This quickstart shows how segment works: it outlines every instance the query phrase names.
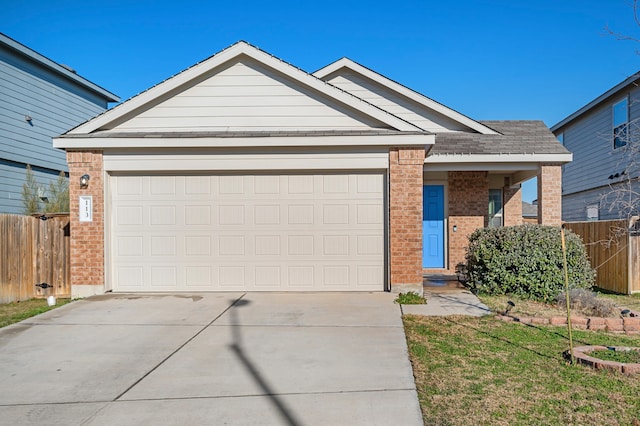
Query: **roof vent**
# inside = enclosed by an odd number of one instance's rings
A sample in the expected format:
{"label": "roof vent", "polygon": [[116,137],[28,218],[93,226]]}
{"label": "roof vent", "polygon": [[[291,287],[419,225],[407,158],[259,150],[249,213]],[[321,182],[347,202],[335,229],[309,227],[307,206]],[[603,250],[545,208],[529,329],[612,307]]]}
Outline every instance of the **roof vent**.
{"label": "roof vent", "polygon": [[76,70],[67,65],[63,64],[58,64],[62,67],[71,72],[75,74],[77,74]]}

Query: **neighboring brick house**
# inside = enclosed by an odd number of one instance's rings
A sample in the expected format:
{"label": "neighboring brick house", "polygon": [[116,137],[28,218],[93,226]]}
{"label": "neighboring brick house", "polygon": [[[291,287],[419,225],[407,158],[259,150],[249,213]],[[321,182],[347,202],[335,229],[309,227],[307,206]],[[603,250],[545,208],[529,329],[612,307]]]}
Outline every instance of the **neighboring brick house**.
{"label": "neighboring brick house", "polygon": [[564,165],[562,170],[563,188],[563,221],[611,220],[638,215],[640,204],[640,163],[638,138],[640,134],[638,127],[640,116],[640,72],[626,79],[550,128],[566,148],[574,154],[574,162]]}
{"label": "neighboring brick house", "polygon": [[531,223],[533,224],[538,223],[538,210],[537,205],[535,200],[533,203],[524,202],[523,200],[522,207],[522,214],[524,223]]}
{"label": "neighboring brick house", "polygon": [[44,186],[57,179],[61,171],[68,172],[64,151],[52,147],[52,137],[57,136],[84,121],[107,109],[108,103],[120,101],[118,97],[80,76],[70,69],[53,61],[8,37],[0,32],[0,213],[20,214],[24,212],[22,189],[26,175],[26,166],[30,165],[37,183]]}
{"label": "neighboring brick house", "polygon": [[[521,182],[538,176],[540,222],[560,225],[560,167],[572,158],[541,121],[475,121],[346,58],[310,74],[244,42],[239,42],[53,140],[55,146],[66,150],[70,169],[72,210],[72,294],[82,296],[109,291],[422,291],[423,272],[451,273],[463,258],[468,235],[478,227],[522,224]],[[90,180],[80,185],[81,176],[88,175]]]}

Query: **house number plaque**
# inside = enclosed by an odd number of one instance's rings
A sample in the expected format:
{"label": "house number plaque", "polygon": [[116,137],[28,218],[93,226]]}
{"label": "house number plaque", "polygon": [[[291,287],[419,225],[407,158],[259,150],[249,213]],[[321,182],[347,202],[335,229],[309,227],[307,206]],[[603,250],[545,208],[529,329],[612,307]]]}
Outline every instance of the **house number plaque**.
{"label": "house number plaque", "polygon": [[79,222],[92,222],[92,196],[79,196]]}

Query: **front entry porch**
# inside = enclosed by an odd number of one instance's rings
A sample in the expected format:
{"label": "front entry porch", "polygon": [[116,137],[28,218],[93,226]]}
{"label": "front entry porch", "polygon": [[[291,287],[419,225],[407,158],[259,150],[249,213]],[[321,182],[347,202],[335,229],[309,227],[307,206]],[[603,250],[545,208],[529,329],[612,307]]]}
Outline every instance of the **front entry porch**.
{"label": "front entry porch", "polygon": [[480,165],[490,170],[463,170],[471,167],[458,164],[430,166],[426,164],[423,171],[422,268],[423,274],[438,274],[453,275],[457,264],[464,262],[469,235],[479,228],[488,227],[519,225],[523,223],[521,183],[537,176],[538,180],[539,216],[539,223],[551,225],[560,225],[560,218],[558,214],[561,208],[560,190],[561,186],[560,173],[560,165],[538,164],[501,165]]}

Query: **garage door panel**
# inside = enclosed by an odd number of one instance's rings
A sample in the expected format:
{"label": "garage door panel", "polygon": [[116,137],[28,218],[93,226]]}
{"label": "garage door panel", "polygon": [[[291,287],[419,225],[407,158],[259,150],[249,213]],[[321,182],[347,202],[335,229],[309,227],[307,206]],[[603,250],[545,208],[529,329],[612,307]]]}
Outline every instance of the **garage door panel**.
{"label": "garage door panel", "polygon": [[110,176],[112,215],[110,226],[113,289],[117,291],[233,291],[242,290],[265,291],[320,291],[355,290],[382,291],[384,283],[384,175],[377,173],[368,175],[356,174],[223,175],[201,176]]}
{"label": "garage door panel", "polygon": [[185,279],[184,281],[186,289],[193,290],[209,290],[215,287],[215,282],[213,278],[213,274],[212,267],[208,266],[185,266]]}

